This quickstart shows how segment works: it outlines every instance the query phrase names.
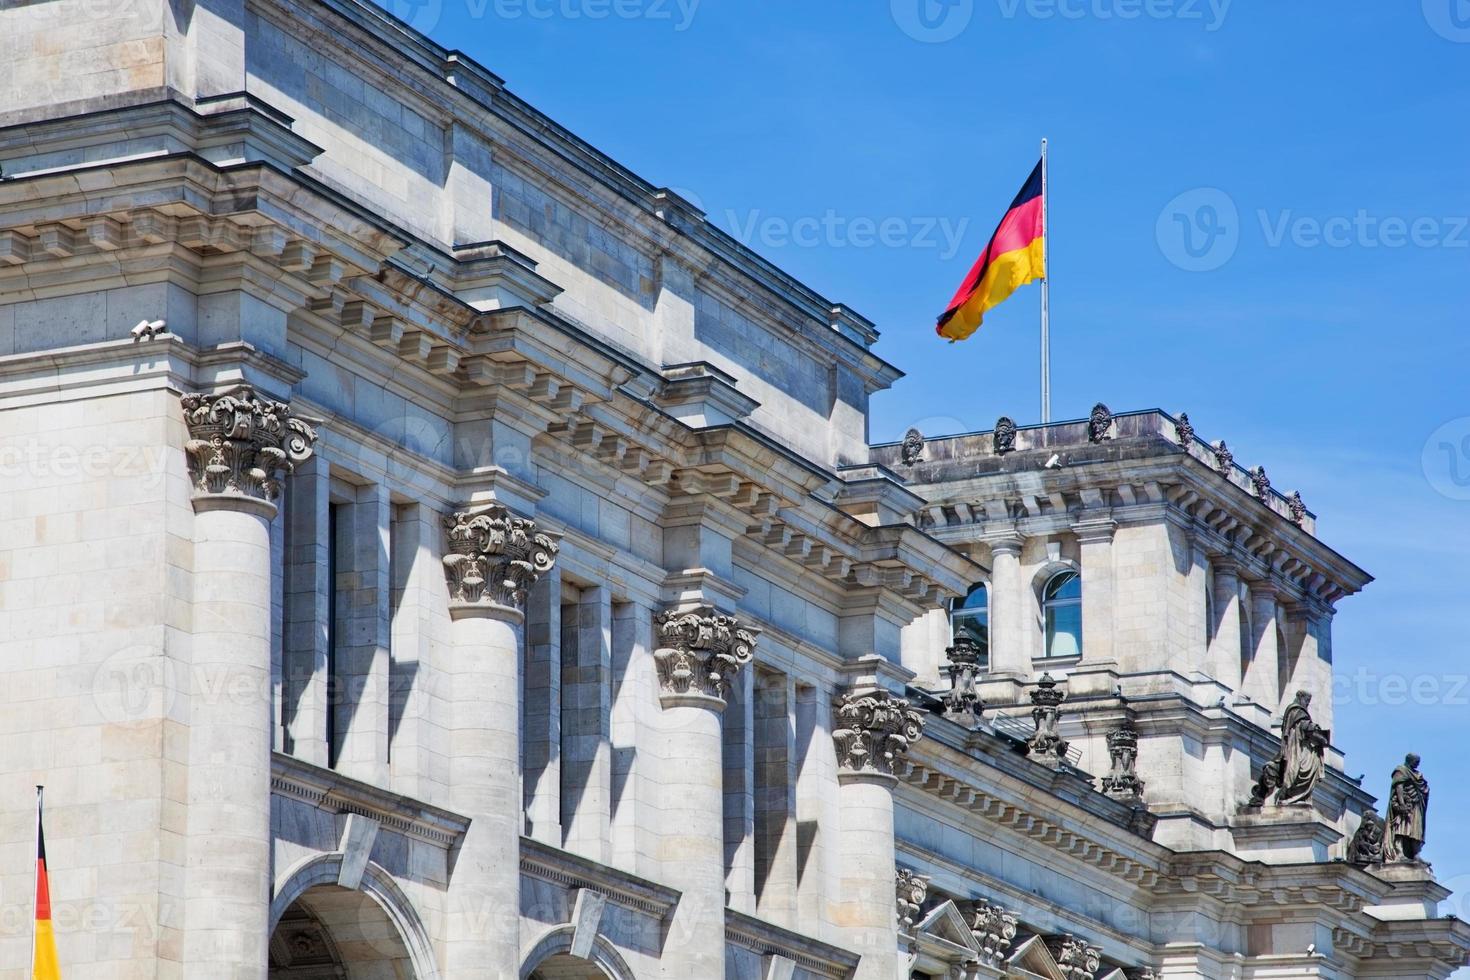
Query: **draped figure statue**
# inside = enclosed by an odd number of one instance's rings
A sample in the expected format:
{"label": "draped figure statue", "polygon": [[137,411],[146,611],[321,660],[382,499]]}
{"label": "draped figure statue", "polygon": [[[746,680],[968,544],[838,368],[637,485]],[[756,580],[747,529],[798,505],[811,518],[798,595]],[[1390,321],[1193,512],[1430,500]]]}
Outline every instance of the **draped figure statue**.
{"label": "draped figure statue", "polygon": [[1261,807],[1269,800],[1278,805],[1310,804],[1313,792],[1325,773],[1325,752],[1330,740],[1330,733],[1316,724],[1308,713],[1312,695],[1299,690],[1294,701],[1284,712],[1282,722],[1282,746],[1276,757],[1266,764],[1254,788],[1248,806]]}
{"label": "draped figure statue", "polygon": [[1389,795],[1387,829],[1384,836],[1384,858],[1386,863],[1417,863],[1425,841],[1425,831],[1429,791],[1427,779],[1419,772],[1420,756],[1411,753],[1393,773]]}
{"label": "draped figure statue", "polygon": [[1276,799],[1277,803],[1283,805],[1310,803],[1313,790],[1325,773],[1325,751],[1329,741],[1329,733],[1313,721],[1308,710],[1312,695],[1300,690],[1294,702],[1284,712],[1282,724],[1282,776]]}

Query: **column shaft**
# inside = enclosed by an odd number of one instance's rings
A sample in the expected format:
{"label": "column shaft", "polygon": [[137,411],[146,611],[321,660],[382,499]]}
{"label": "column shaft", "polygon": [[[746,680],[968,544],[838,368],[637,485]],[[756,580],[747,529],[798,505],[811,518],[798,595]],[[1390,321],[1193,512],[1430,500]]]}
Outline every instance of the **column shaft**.
{"label": "column shaft", "polygon": [[1242,646],[1240,596],[1240,582],[1235,565],[1228,563],[1216,563],[1213,568],[1214,583],[1213,598],[1214,623],[1208,652],[1209,660],[1209,675],[1223,685],[1238,693],[1241,689],[1242,675]]}
{"label": "column shaft", "polygon": [[994,675],[1005,674],[1018,677],[1029,677],[1032,669],[1030,647],[1024,636],[1026,611],[1029,605],[1022,580],[1020,561],[1021,540],[1007,539],[992,543],[991,588],[989,592],[990,654],[990,673]]}
{"label": "column shaft", "polygon": [[844,936],[844,946],[862,957],[853,980],[893,980],[898,974],[898,931],[895,907],[894,826],[891,777],[844,772],[839,777],[841,824],[838,852],[840,882],[834,917]]}
{"label": "column shaft", "polygon": [[270,849],[270,609],[269,518],[265,509],[204,509],[195,516],[194,621],[190,691],[188,801],[188,877],[183,975],[216,977],[222,980],[264,980],[267,967]]}
{"label": "column shaft", "polygon": [[519,746],[518,665],[522,629],[515,617],[486,610],[457,610],[452,627],[452,699],[449,743],[450,807],[472,819],[460,849],[448,889],[447,980],[497,980],[519,976],[519,843],[522,821]]}
{"label": "column shaft", "polygon": [[1082,660],[1089,663],[1110,662],[1115,660],[1114,624],[1115,594],[1112,538],[1115,524],[1109,520],[1080,524],[1074,528],[1079,540],[1082,586]]}
{"label": "column shaft", "polygon": [[1281,698],[1280,682],[1281,664],[1278,637],[1278,595],[1276,589],[1268,584],[1253,584],[1250,588],[1252,637],[1251,654],[1242,683],[1242,691],[1255,702],[1274,712]]}
{"label": "column shaft", "polygon": [[720,711],[709,706],[674,705],[664,707],[660,721],[662,760],[667,778],[664,785],[661,818],[666,828],[658,840],[661,880],[682,892],[673,914],[660,965],[661,975],[672,980],[724,977],[725,919],[721,721]]}

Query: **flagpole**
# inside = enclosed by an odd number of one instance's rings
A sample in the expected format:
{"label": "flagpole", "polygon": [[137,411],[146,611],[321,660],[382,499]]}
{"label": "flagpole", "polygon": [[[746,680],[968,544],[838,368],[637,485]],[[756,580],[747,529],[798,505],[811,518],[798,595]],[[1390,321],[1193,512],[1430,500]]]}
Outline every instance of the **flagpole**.
{"label": "flagpole", "polygon": [[39,888],[39,862],[42,808],[44,786],[38,783],[36,799],[35,844],[32,858],[33,876],[32,901],[33,905],[32,926],[32,950],[31,965],[28,969],[28,974],[33,974],[35,961],[37,938],[37,904]]}
{"label": "flagpole", "polygon": [[1051,416],[1049,312],[1049,285],[1051,268],[1049,255],[1051,232],[1049,221],[1049,193],[1048,140],[1044,137],[1041,142],[1042,191],[1043,263],[1045,273],[1041,281],[1040,326],[1041,389],[1041,420],[1043,424],[1050,424]]}

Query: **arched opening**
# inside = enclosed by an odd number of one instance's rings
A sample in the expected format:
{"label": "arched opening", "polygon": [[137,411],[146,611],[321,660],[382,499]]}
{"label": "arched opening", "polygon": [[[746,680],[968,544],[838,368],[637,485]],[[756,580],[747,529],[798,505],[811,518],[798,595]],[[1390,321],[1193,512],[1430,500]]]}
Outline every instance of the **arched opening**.
{"label": "arched opening", "polygon": [[398,930],[381,905],[368,894],[334,885],[321,884],[308,888],[284,910],[271,936],[268,980],[423,980],[414,969],[411,955]]}
{"label": "arched opening", "polygon": [[552,956],[544,960],[531,972],[529,980],[607,980],[611,975],[592,962],[576,958],[566,953]]}

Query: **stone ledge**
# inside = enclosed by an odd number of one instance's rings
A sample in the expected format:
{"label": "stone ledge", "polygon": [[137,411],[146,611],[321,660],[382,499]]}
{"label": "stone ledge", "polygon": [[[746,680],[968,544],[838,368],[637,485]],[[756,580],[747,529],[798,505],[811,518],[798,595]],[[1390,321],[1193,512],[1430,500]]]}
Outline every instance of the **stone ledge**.
{"label": "stone ledge", "polygon": [[357,814],[377,820],[382,827],[448,850],[458,845],[470,823],[469,818],[366,783],[275,751],[272,755],[272,795],[302,802],[332,814]]}
{"label": "stone ledge", "polygon": [[794,962],[800,967],[821,976],[845,979],[852,976],[860,959],[858,955],[767,922],[748,914],[726,909],[726,939],[728,943],[764,955],[780,955]]}
{"label": "stone ledge", "polygon": [[669,915],[682,895],[677,890],[601,864],[533,839],[522,836],[520,847],[520,869],[522,874],[540,879],[567,889],[585,888],[602,893],[614,904],[663,919]]}

